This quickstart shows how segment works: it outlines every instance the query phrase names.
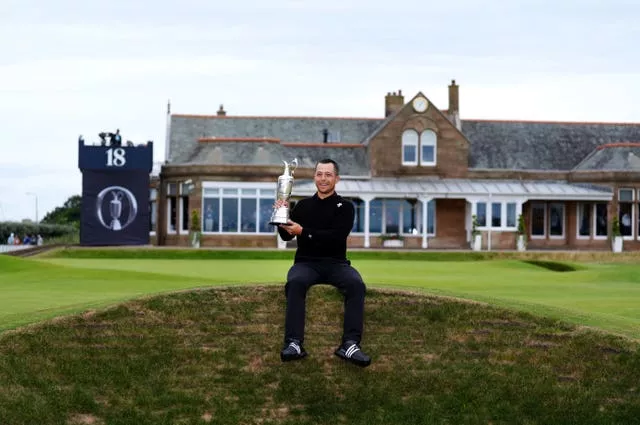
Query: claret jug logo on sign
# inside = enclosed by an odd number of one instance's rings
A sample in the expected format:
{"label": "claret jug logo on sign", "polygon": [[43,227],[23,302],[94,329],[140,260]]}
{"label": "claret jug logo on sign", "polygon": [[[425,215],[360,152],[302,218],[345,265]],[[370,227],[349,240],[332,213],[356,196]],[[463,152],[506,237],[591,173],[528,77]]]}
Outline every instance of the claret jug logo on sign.
{"label": "claret jug logo on sign", "polygon": [[114,231],[119,231],[124,229],[134,221],[138,212],[137,200],[131,191],[126,188],[119,186],[110,186],[103,189],[98,195],[96,201],[96,214],[101,225],[107,229]]}

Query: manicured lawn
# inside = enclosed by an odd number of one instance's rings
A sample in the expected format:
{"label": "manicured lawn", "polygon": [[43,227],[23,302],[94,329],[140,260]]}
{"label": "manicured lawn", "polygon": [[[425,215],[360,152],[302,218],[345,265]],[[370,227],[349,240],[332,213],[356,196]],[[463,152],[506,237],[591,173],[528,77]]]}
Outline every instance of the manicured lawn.
{"label": "manicured lawn", "polygon": [[[597,327],[640,340],[640,271],[640,266],[628,264],[580,264],[577,271],[557,272],[516,260],[462,261],[357,260],[352,264],[360,270],[369,287],[388,287],[415,290],[476,300],[566,320],[573,323]],[[34,269],[27,279],[39,291],[26,290],[16,281],[11,288],[4,286],[9,296],[0,301],[4,315],[21,313],[27,317],[35,310],[29,305],[52,308],[73,307],[82,302],[110,302],[149,293],[209,285],[255,283],[282,284],[292,260],[233,260],[73,259],[51,258],[38,260],[37,264],[63,266],[46,275]],[[25,302],[15,304],[16,297]],[[45,290],[47,295],[43,296],[41,290]],[[35,305],[30,300],[34,296]]]}

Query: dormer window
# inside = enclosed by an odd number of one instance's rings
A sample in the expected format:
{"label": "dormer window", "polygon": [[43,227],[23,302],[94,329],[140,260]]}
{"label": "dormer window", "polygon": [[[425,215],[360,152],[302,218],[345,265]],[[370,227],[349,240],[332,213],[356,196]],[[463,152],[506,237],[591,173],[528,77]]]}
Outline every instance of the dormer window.
{"label": "dormer window", "polygon": [[419,165],[426,166],[436,166],[437,136],[434,130],[428,129],[419,134],[416,130],[408,129],[402,133],[402,165],[409,166],[415,166]]}
{"label": "dormer window", "polygon": [[433,130],[427,129],[422,132],[420,136],[420,154],[421,152],[420,163],[422,165],[436,165],[436,154],[437,138],[436,134]]}
{"label": "dormer window", "polygon": [[417,131],[413,130],[405,130],[402,135],[402,165],[412,165],[414,166],[418,164],[418,153],[419,137]]}

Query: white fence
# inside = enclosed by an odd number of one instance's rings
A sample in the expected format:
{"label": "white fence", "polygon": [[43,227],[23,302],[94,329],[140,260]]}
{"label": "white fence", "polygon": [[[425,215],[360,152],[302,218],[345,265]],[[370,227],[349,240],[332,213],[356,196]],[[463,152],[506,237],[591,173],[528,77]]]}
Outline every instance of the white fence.
{"label": "white fence", "polygon": [[20,250],[26,249],[35,247],[33,246],[35,245],[9,245],[3,244],[5,245],[0,245],[0,254],[3,253]]}

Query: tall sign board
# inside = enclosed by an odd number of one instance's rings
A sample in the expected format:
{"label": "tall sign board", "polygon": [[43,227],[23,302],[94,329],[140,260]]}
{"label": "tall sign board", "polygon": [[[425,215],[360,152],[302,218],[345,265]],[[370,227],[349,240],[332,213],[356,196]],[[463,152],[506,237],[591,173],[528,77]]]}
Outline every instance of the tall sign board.
{"label": "tall sign board", "polygon": [[153,142],[142,145],[131,146],[85,145],[83,140],[79,140],[79,167],[82,173],[82,203],[80,237],[80,245],[88,246],[149,245],[150,222],[149,217],[149,192],[150,174],[153,163]]}

